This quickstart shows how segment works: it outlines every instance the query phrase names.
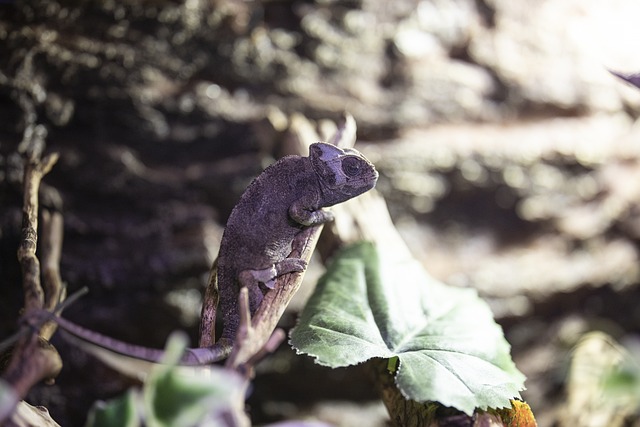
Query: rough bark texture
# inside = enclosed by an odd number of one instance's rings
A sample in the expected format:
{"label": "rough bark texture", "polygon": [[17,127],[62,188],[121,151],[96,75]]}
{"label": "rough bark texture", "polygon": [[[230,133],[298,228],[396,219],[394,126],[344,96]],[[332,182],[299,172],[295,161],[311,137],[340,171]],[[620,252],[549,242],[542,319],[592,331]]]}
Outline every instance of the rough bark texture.
{"label": "rough bark texture", "polygon": [[[560,373],[570,350],[582,332],[600,327],[620,337],[638,333],[638,265],[640,156],[638,129],[632,125],[640,108],[640,94],[609,75],[604,66],[627,72],[640,70],[640,58],[633,43],[639,6],[620,0],[604,3],[567,0],[532,4],[526,0],[396,1],[162,1],[22,1],[0,3],[0,335],[8,336],[23,305],[20,271],[16,255],[21,230],[22,164],[17,151],[26,129],[46,129],[47,152],[58,151],[61,157],[41,188],[41,206],[58,208],[64,203],[64,244],[60,272],[71,291],[88,285],[91,293],[66,311],[68,319],[121,339],[160,348],[171,329],[186,328],[196,336],[199,295],[216,252],[225,218],[250,179],[267,163],[287,151],[287,129],[296,122],[295,112],[314,120],[321,135],[331,135],[332,127],[322,119],[337,119],[345,108],[357,118],[361,148],[382,173],[378,187],[387,199],[395,221],[413,251],[436,276],[453,284],[476,286],[488,298],[507,330],[519,368],[530,377],[526,396],[541,425],[551,425],[561,395]],[[322,414],[322,401],[332,398],[352,401],[373,397],[359,373],[327,372],[285,352],[259,373],[252,398],[253,414],[263,420],[302,416],[305,409]],[[48,407],[54,419],[64,426],[81,425],[91,402],[117,393],[129,383],[53,337],[66,365],[55,385],[33,389],[28,401]],[[296,410],[267,404],[269,400],[294,402]]]}

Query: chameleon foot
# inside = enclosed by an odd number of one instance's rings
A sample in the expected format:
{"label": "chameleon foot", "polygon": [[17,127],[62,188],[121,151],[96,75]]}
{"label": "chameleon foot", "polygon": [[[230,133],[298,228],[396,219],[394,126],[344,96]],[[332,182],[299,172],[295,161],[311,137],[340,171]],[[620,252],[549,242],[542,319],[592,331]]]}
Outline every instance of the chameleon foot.
{"label": "chameleon foot", "polygon": [[278,262],[267,268],[258,270],[245,270],[239,273],[239,277],[241,284],[249,289],[256,288],[258,283],[264,283],[265,286],[271,289],[275,287],[276,279],[280,276],[288,273],[305,271],[307,264],[304,260],[298,258],[287,258]]}

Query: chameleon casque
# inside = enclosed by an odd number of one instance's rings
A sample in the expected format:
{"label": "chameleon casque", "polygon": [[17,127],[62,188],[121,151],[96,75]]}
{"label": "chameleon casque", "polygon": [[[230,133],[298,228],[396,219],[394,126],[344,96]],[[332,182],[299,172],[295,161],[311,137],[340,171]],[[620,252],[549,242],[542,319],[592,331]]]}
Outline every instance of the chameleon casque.
{"label": "chameleon casque", "polygon": [[[254,314],[267,291],[275,286],[276,280],[281,275],[305,270],[306,262],[299,258],[288,258],[297,235],[305,228],[333,220],[332,213],[322,209],[348,200],[373,188],[378,178],[374,165],[355,149],[342,149],[327,143],[319,142],[311,145],[308,158],[295,155],[282,158],[264,170],[247,188],[230,214],[222,239],[217,261],[212,270],[213,290],[219,299],[219,307],[223,320],[222,335],[216,343],[206,348],[187,349],[181,362],[189,365],[210,363],[224,358],[231,352],[240,321],[239,296],[242,286],[248,289],[250,315]],[[65,319],[46,312],[44,321],[53,318],[70,338],[78,345],[112,366],[118,358],[110,353],[117,353],[152,362],[160,362],[165,351],[128,344],[83,328]]]}
{"label": "chameleon casque", "polygon": [[250,314],[254,314],[266,292],[274,286],[277,277],[287,273],[303,271],[306,267],[306,262],[299,258],[287,258],[292,249],[292,242],[302,229],[333,220],[332,212],[321,209],[346,201],[375,187],[378,176],[374,166],[356,149],[341,149],[331,144],[319,142],[310,145],[308,157],[286,156],[264,170],[248,187],[231,213],[222,238],[217,264],[217,277],[220,302],[219,308],[223,316],[223,331],[217,346],[230,346],[235,338],[239,322],[238,299],[240,288],[246,286],[249,292]]}

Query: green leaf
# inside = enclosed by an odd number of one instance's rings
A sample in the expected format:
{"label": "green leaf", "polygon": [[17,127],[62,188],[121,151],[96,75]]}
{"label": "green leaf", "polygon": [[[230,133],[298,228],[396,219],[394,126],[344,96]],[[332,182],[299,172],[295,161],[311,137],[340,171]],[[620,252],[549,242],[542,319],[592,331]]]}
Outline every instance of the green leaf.
{"label": "green leaf", "polygon": [[198,425],[204,425],[212,427],[228,425],[229,420],[243,416],[241,407],[244,401],[245,381],[236,373],[217,366],[177,366],[187,344],[187,337],[181,333],[174,333],[169,339],[162,364],[156,364],[144,385],[143,391],[132,389],[122,396],[107,402],[97,402],[91,410],[86,427],[138,427],[143,422],[148,427],[190,427]]}
{"label": "green leaf", "polygon": [[297,351],[313,356],[319,364],[334,367],[342,367],[361,363],[375,357],[389,359],[397,356],[399,363],[395,382],[405,397],[421,402],[437,401],[446,406],[454,407],[470,415],[476,409],[510,407],[510,399],[517,397],[524,388],[524,376],[517,370],[510,357],[510,348],[499,325],[495,323],[491,311],[474,290],[449,287],[429,277],[419,263],[408,256],[390,252],[379,254],[374,245],[363,243],[346,249],[337,257],[321,280],[302,314],[298,325],[292,332],[290,342]]}
{"label": "green leaf", "polygon": [[636,408],[640,408],[640,376],[640,349],[637,345],[624,348],[614,342],[613,344],[620,354],[616,355],[621,359],[611,363],[612,366],[608,366],[601,382],[603,395],[605,399],[616,403],[622,406],[625,401],[635,405]]}
{"label": "green leaf", "polygon": [[138,402],[139,398],[134,390],[129,390],[128,392],[119,397],[106,402],[101,401],[95,402],[89,413],[86,425],[86,427],[137,427],[141,425],[139,419]]}
{"label": "green leaf", "polygon": [[199,366],[195,367],[175,366],[186,346],[187,341],[184,335],[173,334],[170,338],[166,350],[165,365],[158,365],[151,374],[144,386],[143,394],[147,425],[154,427],[176,427],[200,425],[216,426],[225,425],[221,418],[232,416],[237,410],[238,402],[244,402],[244,380],[234,372],[215,366]]}

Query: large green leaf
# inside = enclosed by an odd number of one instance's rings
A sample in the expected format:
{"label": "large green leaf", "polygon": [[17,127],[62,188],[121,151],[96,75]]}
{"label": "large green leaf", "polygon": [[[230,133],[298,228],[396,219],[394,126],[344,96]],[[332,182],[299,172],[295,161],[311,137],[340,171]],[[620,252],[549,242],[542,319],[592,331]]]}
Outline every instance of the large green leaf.
{"label": "large green leaf", "polygon": [[299,324],[292,332],[290,342],[297,351],[313,356],[319,364],[334,367],[342,367],[361,363],[374,357],[389,358],[397,357],[400,363],[396,377],[396,384],[406,397],[418,401],[437,401],[470,414],[476,409],[510,407],[510,399],[517,397],[524,388],[524,376],[517,370],[510,357],[510,348],[499,325],[495,323],[491,311],[474,290],[449,287],[432,279],[414,259],[395,253],[379,253],[373,245],[364,243],[345,249],[335,260],[319,283],[301,316]]}

